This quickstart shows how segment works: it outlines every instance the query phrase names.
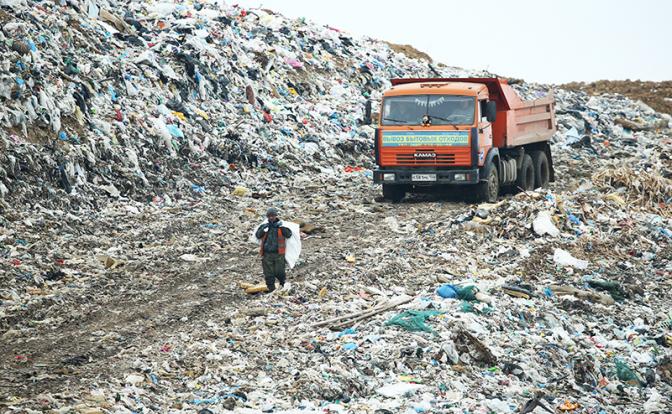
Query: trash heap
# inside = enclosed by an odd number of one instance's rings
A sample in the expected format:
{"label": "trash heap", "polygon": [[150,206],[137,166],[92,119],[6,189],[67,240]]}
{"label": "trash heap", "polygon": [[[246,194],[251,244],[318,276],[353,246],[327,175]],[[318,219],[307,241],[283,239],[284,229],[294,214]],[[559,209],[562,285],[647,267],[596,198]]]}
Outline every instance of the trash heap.
{"label": "trash heap", "polygon": [[43,197],[60,203],[91,206],[89,199],[109,196],[138,199],[174,197],[192,191],[215,191],[232,185],[240,170],[251,167],[286,175],[350,164],[370,164],[372,130],[361,122],[366,99],[378,100],[392,77],[440,73],[447,76],[458,72],[445,67],[430,68],[429,64],[394,52],[383,42],[354,38],[336,29],[323,27],[300,20],[289,20],[265,10],[246,10],[217,1],[184,4],[170,2],[86,1],[82,2],[6,2],[0,11],[2,67],[0,124],[3,128],[1,138],[0,199],[22,201]]}
{"label": "trash heap", "polygon": [[[485,75],[411,58],[391,50],[387,44],[261,10],[248,10],[216,2],[43,2],[0,0],[1,37],[0,104],[0,412],[38,413],[263,413],[665,413],[671,411],[672,379],[672,249],[672,176],[670,117],[620,95],[593,96],[549,86],[517,82],[514,87],[527,100],[553,92],[556,98],[558,131],[552,142],[556,180],[548,189],[504,195],[499,203],[475,205],[447,196],[414,195],[401,204],[383,203],[371,179],[371,129],[361,123],[366,99],[377,101],[393,76]],[[246,240],[268,205],[280,207],[282,218],[302,224],[303,253],[285,288],[268,295],[248,295],[239,287],[262,281],[256,246]]]}

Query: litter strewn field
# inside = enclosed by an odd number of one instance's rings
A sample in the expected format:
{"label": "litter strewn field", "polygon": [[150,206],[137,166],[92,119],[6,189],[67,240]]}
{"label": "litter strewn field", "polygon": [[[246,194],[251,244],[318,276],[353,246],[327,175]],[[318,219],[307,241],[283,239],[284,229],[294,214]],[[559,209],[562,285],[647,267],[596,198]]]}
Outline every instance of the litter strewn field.
{"label": "litter strewn field", "polygon": [[[558,131],[552,142],[557,181],[547,189],[505,195],[495,204],[470,204],[453,194],[413,195],[397,205],[380,201],[380,189],[372,184],[372,128],[361,123],[366,99],[378,100],[392,77],[489,75],[484,72],[459,69],[396,53],[387,44],[261,10],[251,10],[209,1],[194,3],[100,2],[38,2],[0,1],[0,250],[0,411],[22,413],[376,413],[669,413],[672,388],[672,249],[671,117],[623,95],[589,95],[584,92],[522,82],[514,86],[526,100],[553,92],[557,101]],[[271,294],[247,294],[243,288],[263,282],[257,246],[247,240],[269,205],[279,208],[284,219],[301,224],[302,253],[286,287]]]}

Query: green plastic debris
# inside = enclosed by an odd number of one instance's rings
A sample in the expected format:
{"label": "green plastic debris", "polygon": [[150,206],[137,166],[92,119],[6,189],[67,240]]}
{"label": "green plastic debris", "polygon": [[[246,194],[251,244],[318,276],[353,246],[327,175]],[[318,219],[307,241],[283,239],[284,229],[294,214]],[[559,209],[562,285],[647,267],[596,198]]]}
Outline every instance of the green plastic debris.
{"label": "green plastic debris", "polygon": [[592,279],[587,282],[589,286],[595,289],[603,291],[607,291],[614,299],[620,301],[625,298],[625,293],[621,287],[619,283],[607,280],[599,279]]}
{"label": "green plastic debris", "polygon": [[637,375],[632,369],[628,367],[626,363],[619,359],[615,360],[617,378],[622,381],[630,385],[637,386],[641,386],[642,382]]}
{"label": "green plastic debris", "polygon": [[477,311],[471,303],[466,301],[463,301],[461,305],[461,311],[467,313],[477,313]]}
{"label": "green plastic debris", "polygon": [[477,286],[469,285],[470,286],[461,287],[457,292],[457,298],[466,301],[476,301],[476,299],[475,295],[478,291],[479,290],[475,287]]}
{"label": "green plastic debris", "polygon": [[432,310],[428,311],[408,310],[391,318],[391,319],[384,324],[387,326],[394,325],[399,326],[409,331],[414,332],[420,331],[429,332],[434,332],[425,322],[429,317],[435,316],[441,314],[441,312]]}
{"label": "green plastic debris", "polygon": [[494,310],[492,307],[488,306],[482,307],[478,305],[476,306],[472,303],[465,300],[461,303],[460,308],[461,311],[467,313],[474,313],[480,315],[484,315],[488,316],[492,314]]}

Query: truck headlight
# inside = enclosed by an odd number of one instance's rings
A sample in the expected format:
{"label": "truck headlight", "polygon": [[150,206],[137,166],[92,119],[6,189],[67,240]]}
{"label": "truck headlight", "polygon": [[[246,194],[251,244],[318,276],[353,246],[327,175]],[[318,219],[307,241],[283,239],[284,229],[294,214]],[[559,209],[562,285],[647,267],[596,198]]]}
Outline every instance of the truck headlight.
{"label": "truck headlight", "polygon": [[384,173],[383,176],[383,181],[394,181],[395,179],[395,174],[393,173]]}
{"label": "truck headlight", "polygon": [[454,180],[459,181],[465,181],[466,179],[466,174],[462,173],[458,173],[454,175]]}

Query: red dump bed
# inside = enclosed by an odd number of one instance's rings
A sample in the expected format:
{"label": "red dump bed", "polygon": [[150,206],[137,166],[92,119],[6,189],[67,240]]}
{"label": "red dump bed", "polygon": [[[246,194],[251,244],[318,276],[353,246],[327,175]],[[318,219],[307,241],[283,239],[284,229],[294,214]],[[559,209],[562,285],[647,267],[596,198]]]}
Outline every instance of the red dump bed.
{"label": "red dump bed", "polygon": [[456,82],[482,84],[487,87],[490,100],[496,102],[497,108],[497,116],[493,126],[493,145],[500,148],[512,147],[549,140],[556,131],[556,127],[554,115],[554,97],[549,95],[539,99],[528,101],[522,101],[516,92],[508,83],[506,79],[492,78],[409,78],[405,79],[391,79],[392,85],[429,82]]}

